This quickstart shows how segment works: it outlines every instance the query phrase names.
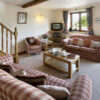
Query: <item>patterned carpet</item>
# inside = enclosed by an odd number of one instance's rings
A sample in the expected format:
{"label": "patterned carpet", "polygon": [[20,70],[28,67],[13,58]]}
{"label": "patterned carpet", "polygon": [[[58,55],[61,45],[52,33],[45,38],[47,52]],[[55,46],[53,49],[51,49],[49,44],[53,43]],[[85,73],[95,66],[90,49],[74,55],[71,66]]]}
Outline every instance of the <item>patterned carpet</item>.
{"label": "patterned carpet", "polygon": [[21,55],[19,58],[19,62],[20,64],[25,66],[27,68],[33,68],[39,70],[48,74],[53,75],[57,77],[61,78],[68,81],[72,81],[73,82],[78,75],[85,74],[90,76],[92,80],[93,84],[93,93],[92,100],[99,100],[100,94],[100,75],[99,77],[100,73],[100,63],[96,63],[88,60],[82,59],[81,60],[80,67],[80,71],[75,73],[74,74],[72,79],[67,79],[67,74],[65,74],[61,72],[56,70],[56,69],[49,67],[43,65],[43,55],[41,52],[41,55],[36,54],[34,55],[29,56],[25,54]]}

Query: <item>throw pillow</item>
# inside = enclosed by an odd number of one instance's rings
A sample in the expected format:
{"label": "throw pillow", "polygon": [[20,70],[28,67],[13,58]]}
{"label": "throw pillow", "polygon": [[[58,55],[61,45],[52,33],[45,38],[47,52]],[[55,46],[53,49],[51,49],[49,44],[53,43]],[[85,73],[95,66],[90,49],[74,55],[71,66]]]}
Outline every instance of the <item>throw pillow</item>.
{"label": "throw pillow", "polygon": [[90,47],[91,41],[91,40],[86,38],[85,40],[84,38],[84,46],[86,47]]}
{"label": "throw pillow", "polygon": [[13,70],[11,74],[14,76],[20,76],[18,75],[22,76],[20,75],[26,76],[27,75],[26,71],[22,69],[23,70],[21,70],[14,72]]}
{"label": "throw pillow", "polygon": [[78,39],[79,38],[74,38],[73,43],[73,45],[77,45]]}
{"label": "throw pillow", "polygon": [[31,45],[32,45],[36,42],[35,41],[34,37],[29,37],[31,38],[27,38],[28,43]]}
{"label": "throw pillow", "polygon": [[69,96],[70,95],[69,90],[64,87],[61,87],[49,85],[40,85],[36,87],[45,92],[57,100],[67,100]]}
{"label": "throw pillow", "polygon": [[79,46],[84,46],[84,39],[79,38],[77,44]]}
{"label": "throw pillow", "polygon": [[46,85],[47,84],[47,80],[46,76],[39,76],[35,77],[25,76],[16,76],[16,78],[20,80],[28,83],[34,86],[41,85]]}
{"label": "throw pillow", "polygon": [[13,68],[9,65],[4,65],[0,64],[0,69],[1,69],[9,73],[11,73],[12,69]]}
{"label": "throw pillow", "polygon": [[100,42],[96,41],[91,41],[91,45],[89,46],[92,48],[96,48],[99,44],[100,46]]}
{"label": "throw pillow", "polygon": [[3,56],[0,56],[0,63],[7,65],[8,65],[14,62],[14,61],[12,56],[7,54],[8,55]]}
{"label": "throw pillow", "polygon": [[73,43],[73,39],[69,39],[69,44],[72,45]]}
{"label": "throw pillow", "polygon": [[29,40],[30,44],[33,44],[34,43],[34,39],[32,38],[30,39]]}

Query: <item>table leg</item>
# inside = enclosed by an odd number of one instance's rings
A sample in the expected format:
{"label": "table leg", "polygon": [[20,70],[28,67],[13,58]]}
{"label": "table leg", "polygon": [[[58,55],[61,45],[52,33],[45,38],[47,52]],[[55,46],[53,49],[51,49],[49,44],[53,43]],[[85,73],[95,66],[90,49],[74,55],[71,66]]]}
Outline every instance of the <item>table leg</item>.
{"label": "table leg", "polygon": [[49,45],[45,43],[45,51],[47,51],[48,46]]}
{"label": "table leg", "polygon": [[76,66],[78,72],[80,68],[80,58],[76,61]]}
{"label": "table leg", "polygon": [[52,44],[52,49],[53,47],[53,42]]}
{"label": "table leg", "polygon": [[72,78],[72,63],[69,63],[68,66],[68,78]]}
{"label": "table leg", "polygon": [[45,66],[45,54],[43,52],[43,63]]}

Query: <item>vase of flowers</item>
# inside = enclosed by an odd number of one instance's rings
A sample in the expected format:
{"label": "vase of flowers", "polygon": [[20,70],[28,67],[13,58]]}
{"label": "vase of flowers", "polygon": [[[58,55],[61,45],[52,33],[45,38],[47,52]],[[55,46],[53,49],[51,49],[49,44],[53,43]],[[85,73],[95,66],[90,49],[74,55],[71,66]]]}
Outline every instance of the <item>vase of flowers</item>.
{"label": "vase of flowers", "polygon": [[47,39],[48,37],[47,33],[46,35],[45,33],[43,36],[43,39]]}

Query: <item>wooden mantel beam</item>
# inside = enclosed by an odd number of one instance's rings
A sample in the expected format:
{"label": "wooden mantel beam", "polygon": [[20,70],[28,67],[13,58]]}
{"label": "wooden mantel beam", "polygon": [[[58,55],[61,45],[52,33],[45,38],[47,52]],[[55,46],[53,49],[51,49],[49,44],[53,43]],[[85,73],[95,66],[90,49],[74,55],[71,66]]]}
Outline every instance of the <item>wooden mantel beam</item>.
{"label": "wooden mantel beam", "polygon": [[44,2],[49,0],[34,0],[30,2],[23,5],[21,6],[24,8],[30,7]]}

